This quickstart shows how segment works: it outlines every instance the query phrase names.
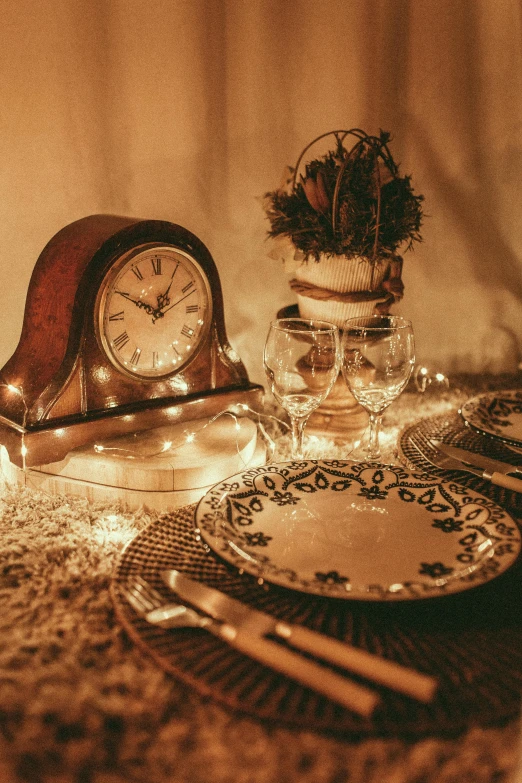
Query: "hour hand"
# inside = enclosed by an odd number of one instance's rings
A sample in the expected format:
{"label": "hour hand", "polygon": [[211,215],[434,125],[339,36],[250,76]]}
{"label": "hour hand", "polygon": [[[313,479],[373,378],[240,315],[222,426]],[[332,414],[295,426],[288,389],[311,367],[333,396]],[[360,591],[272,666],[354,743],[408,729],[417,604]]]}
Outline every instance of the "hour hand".
{"label": "hour hand", "polygon": [[172,278],[166,290],[166,291],[157,295],[157,307],[153,309],[153,323],[157,320],[163,317],[165,309],[170,303],[169,291],[172,285]]}
{"label": "hour hand", "polygon": [[128,293],[120,291],[115,292],[119,294],[123,297],[134,304],[139,308],[144,309],[149,315],[154,315],[155,309],[150,305],[140,300],[133,299]]}
{"label": "hour hand", "polygon": [[170,304],[169,292],[172,285],[172,278],[165,292],[157,295],[157,304],[156,313],[161,312],[166,306]]}

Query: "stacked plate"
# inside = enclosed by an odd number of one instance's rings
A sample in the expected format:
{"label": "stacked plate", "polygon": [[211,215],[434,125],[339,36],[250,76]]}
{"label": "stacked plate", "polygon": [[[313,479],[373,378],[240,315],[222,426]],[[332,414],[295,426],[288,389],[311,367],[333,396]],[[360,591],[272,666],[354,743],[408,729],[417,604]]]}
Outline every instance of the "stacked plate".
{"label": "stacked plate", "polygon": [[522,449],[522,390],[510,390],[487,393],[475,396],[468,400],[461,408],[460,413],[465,423],[476,431],[487,436],[498,439],[507,444]]}
{"label": "stacked plate", "polygon": [[395,465],[309,460],[268,465],[237,474],[212,488],[201,500],[196,511],[197,533],[212,550],[231,564],[261,579],[295,590],[330,597],[371,601],[400,601],[433,597],[462,591],[493,579],[515,562],[521,547],[521,535],[516,523],[504,509],[480,493],[449,480],[410,471]]}

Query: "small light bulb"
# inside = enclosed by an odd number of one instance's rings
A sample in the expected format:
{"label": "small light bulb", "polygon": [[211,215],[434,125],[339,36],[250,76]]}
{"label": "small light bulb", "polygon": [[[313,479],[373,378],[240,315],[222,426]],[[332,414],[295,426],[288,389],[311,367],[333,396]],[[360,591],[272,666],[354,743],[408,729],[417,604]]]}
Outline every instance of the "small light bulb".
{"label": "small light bulb", "polygon": [[101,453],[104,449],[104,446],[100,444],[94,444],[94,450],[99,453],[100,451]]}
{"label": "small light bulb", "polygon": [[165,441],[163,445],[162,450],[164,452],[168,451],[172,446],[172,441]]}
{"label": "small light bulb", "polygon": [[13,393],[18,394],[16,395],[22,396],[22,393],[19,388],[18,388],[11,384],[7,384],[7,388]]}
{"label": "small light bulb", "polygon": [[189,443],[193,442],[195,438],[195,434],[193,433],[188,433],[186,437],[186,442]]}
{"label": "small light bulb", "polygon": [[27,455],[28,451],[28,450],[24,443],[21,447],[21,454],[24,458]]}

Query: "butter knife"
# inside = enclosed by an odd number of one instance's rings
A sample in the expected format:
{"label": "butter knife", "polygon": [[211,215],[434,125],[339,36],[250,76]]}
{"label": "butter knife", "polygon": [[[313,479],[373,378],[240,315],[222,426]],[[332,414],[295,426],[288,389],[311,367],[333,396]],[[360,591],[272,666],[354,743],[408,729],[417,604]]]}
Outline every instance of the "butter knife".
{"label": "butter knife", "polygon": [[522,492],[522,479],[507,475],[510,473],[522,473],[521,469],[507,463],[477,454],[445,443],[435,439],[431,439],[431,444],[440,451],[453,459],[455,459],[463,465],[463,470],[472,468],[472,472],[476,472],[477,467],[482,473],[482,478],[488,480],[492,483],[517,492]]}
{"label": "butter knife", "polygon": [[[175,570],[168,570],[161,573],[162,578],[166,585],[184,601],[193,605],[212,617],[226,622],[245,633],[254,634],[263,638],[269,634],[283,639],[292,646],[368,679],[423,702],[428,702],[432,699],[438,684],[437,679],[365,651],[302,626],[280,621],[268,614],[255,609]],[[278,645],[282,651],[286,649]]]}

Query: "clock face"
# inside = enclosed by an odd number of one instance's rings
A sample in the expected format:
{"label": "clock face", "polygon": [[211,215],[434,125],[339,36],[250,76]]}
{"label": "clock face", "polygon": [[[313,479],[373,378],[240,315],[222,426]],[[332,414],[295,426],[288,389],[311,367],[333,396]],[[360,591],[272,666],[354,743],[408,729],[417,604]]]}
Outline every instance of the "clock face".
{"label": "clock face", "polygon": [[116,261],[102,283],[97,302],[97,332],[104,351],[115,367],[126,374],[144,379],[156,379],[172,375],[182,368],[197,352],[208,330],[211,318],[211,298],[208,280],[197,262],[182,250],[170,246],[149,244],[134,249]]}

